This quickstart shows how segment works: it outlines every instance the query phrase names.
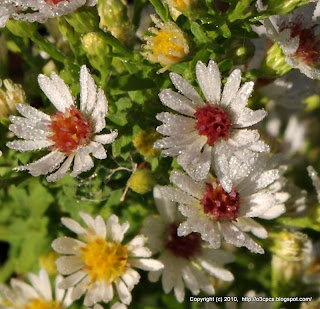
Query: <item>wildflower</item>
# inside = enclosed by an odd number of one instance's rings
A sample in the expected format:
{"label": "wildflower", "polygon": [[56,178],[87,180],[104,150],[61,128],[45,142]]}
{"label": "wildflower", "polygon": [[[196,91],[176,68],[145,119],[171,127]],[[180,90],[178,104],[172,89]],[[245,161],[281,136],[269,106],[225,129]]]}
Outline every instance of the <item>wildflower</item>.
{"label": "wildflower", "polygon": [[264,170],[264,166],[266,159],[264,155],[255,165],[252,171],[248,174],[236,157],[232,157],[230,164],[232,173],[227,175],[221,175],[226,178],[231,187],[231,191],[225,191],[218,179],[208,177],[206,181],[196,182],[184,173],[178,172],[172,172],[170,181],[179,188],[167,186],[161,188],[161,192],[171,200],[179,203],[179,211],[188,219],[180,225],[177,231],[179,236],[186,236],[193,232],[197,232],[201,234],[202,239],[208,242],[214,248],[219,248],[221,244],[221,237],[227,242],[238,247],[246,247],[251,251],[257,253],[264,253],[263,249],[248,236],[245,232],[251,232],[256,236],[260,238],[267,238],[267,232],[264,227],[251,218],[256,217],[267,219],[272,219],[277,217],[285,211],[284,204],[278,204],[275,195],[267,189],[268,186],[278,179],[280,172],[276,169]]}
{"label": "wildflower", "polygon": [[13,149],[21,151],[29,151],[49,147],[51,152],[39,160],[29,164],[15,168],[16,171],[28,170],[32,176],[45,175],[55,170],[64,160],[64,162],[57,171],[47,177],[47,181],[56,181],[62,177],[68,170],[74,160],[73,169],[71,176],[75,177],[81,173],[90,170],[94,165],[90,152],[95,157],[99,159],[105,159],[107,155],[103,145],[112,143],[117,136],[117,131],[113,131],[109,134],[95,135],[105,128],[105,117],[107,110],[107,101],[103,91],[100,87],[97,92],[93,79],[90,75],[86,66],[82,66],[80,72],[80,111],[75,107],[74,102],[69,89],[60,77],[53,72],[50,78],[40,74],[38,80],[40,87],[58,111],[56,114],[50,116],[28,105],[22,104],[17,104],[17,110],[25,117],[10,116],[11,124],[8,128],[19,137],[27,140],[17,140],[7,143],[7,146]]}
{"label": "wildflower", "polygon": [[4,84],[4,89],[0,89],[0,119],[7,119],[10,115],[14,115],[17,114],[16,105],[16,104],[21,103],[25,103],[26,101],[26,95],[21,85],[17,84],[14,84],[11,80],[7,79],[6,79],[2,82],[1,78],[0,80],[0,87]]}
{"label": "wildflower", "polygon": [[0,286],[0,293],[3,298],[3,301],[0,300],[0,307],[6,309],[22,309],[20,308],[29,309],[48,308],[63,309],[68,308],[72,302],[70,297],[71,293],[71,289],[66,291],[57,287],[63,278],[60,275],[56,276],[55,283],[55,294],[53,298],[52,294],[52,290],[49,278],[47,272],[43,269],[41,269],[38,275],[31,273],[28,274],[28,278],[32,285],[30,285],[20,280],[15,279],[11,279],[10,283],[11,285],[11,289],[3,285]]}
{"label": "wildflower", "polygon": [[[309,3],[309,4],[296,9],[288,15],[284,16],[274,16],[264,21],[264,26],[266,27],[267,35],[280,46],[285,56],[286,62],[293,68],[297,68],[304,74],[310,78],[315,79],[320,79],[320,54],[319,50],[320,44],[320,37],[317,30],[319,25],[317,19],[319,13],[317,9],[318,3]],[[259,10],[262,10],[261,2],[258,2],[258,6]]]}
{"label": "wildflower", "polygon": [[61,237],[55,240],[52,244],[53,249],[59,253],[67,255],[59,258],[56,263],[59,272],[65,275],[70,275],[61,282],[60,287],[65,288],[74,287],[71,297],[74,300],[78,299],[85,293],[84,305],[89,306],[101,301],[107,303],[112,300],[115,288],[122,303],[127,305],[131,303],[131,291],[135,285],[139,282],[140,276],[137,271],[132,268],[133,267],[151,271],[157,271],[163,267],[162,263],[153,259],[149,259],[151,252],[148,248],[144,247],[146,240],[144,236],[138,235],[127,244],[123,246],[121,243],[125,234],[129,227],[129,223],[119,224],[118,217],[114,215],[110,216],[106,222],[99,215],[94,219],[88,213],[79,212],[80,216],[88,226],[87,230],[81,226],[74,220],[67,218],[62,218],[62,223],[71,230],[79,235],[80,240],[68,237]]}
{"label": "wildflower", "polygon": [[184,33],[176,24],[172,22],[168,22],[164,23],[154,15],[151,15],[152,20],[155,24],[156,27],[148,28],[152,35],[142,37],[146,41],[146,45],[142,45],[143,50],[142,55],[146,57],[151,62],[159,63],[164,67],[157,72],[162,73],[168,69],[172,65],[182,61],[189,53],[189,47],[187,39]]}
{"label": "wildflower", "polygon": [[234,70],[229,77],[221,97],[221,76],[217,65],[214,61],[210,61],[207,67],[200,60],[196,66],[196,73],[198,82],[206,99],[205,103],[194,88],[183,78],[178,74],[170,73],[171,80],[180,93],[176,93],[170,89],[163,90],[159,95],[163,104],[171,108],[182,115],[173,114],[168,112],[163,112],[157,115],[157,119],[165,123],[158,127],[157,131],[162,134],[168,136],[155,143],[155,148],[166,149],[162,151],[162,156],[178,156],[177,161],[196,181],[205,179],[209,172],[212,158],[217,161],[220,155],[224,155],[224,149],[222,141],[226,141],[227,145],[234,152],[241,150],[238,154],[243,156],[242,151],[246,152],[246,161],[249,156],[254,161],[258,152],[268,151],[268,146],[259,140],[259,134],[257,130],[242,129],[262,120],[267,115],[264,110],[253,111],[246,107],[253,88],[253,82],[247,82],[239,89],[241,78],[240,70]]}
{"label": "wildflower", "polygon": [[153,146],[156,141],[160,138],[160,134],[155,131],[152,129],[146,129],[148,130],[143,130],[138,133],[133,140],[134,147],[135,147],[140,154],[146,157],[151,157],[155,156],[159,154],[159,150],[155,149]]}
{"label": "wildflower", "polygon": [[[0,13],[0,27],[5,26],[6,21],[11,17],[18,20],[23,20],[31,22],[36,22],[44,23],[49,18],[54,18],[74,12],[75,10],[84,5],[94,6],[97,2],[97,0],[36,0],[38,1],[30,0],[6,0],[4,5],[4,11]],[[32,12],[23,13],[28,10]]]}
{"label": "wildflower", "polygon": [[189,235],[180,237],[177,234],[177,229],[182,220],[182,216],[178,213],[176,204],[172,202],[160,193],[159,186],[156,186],[153,191],[156,206],[161,217],[150,216],[146,218],[146,223],[141,232],[148,237],[149,245],[153,253],[160,253],[159,259],[164,265],[164,269],[153,272],[149,272],[149,279],[153,282],[158,281],[162,275],[162,285],[165,292],[168,293],[173,289],[176,297],[179,302],[183,302],[185,295],[184,286],[191,290],[192,294],[198,294],[202,290],[211,295],[215,292],[214,288],[209,279],[210,275],[225,281],[229,281],[233,280],[233,276],[229,271],[222,268],[222,264],[233,262],[234,258],[231,254],[222,250],[217,250],[209,248],[201,239],[200,234],[196,233],[190,233]]}

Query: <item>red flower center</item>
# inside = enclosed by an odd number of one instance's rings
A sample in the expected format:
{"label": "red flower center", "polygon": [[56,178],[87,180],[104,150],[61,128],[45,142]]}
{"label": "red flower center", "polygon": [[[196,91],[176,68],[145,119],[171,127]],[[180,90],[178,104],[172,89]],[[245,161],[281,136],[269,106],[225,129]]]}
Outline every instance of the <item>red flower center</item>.
{"label": "red flower center", "polygon": [[59,112],[51,116],[51,122],[49,125],[52,135],[51,133],[50,139],[55,143],[51,148],[57,149],[67,155],[68,155],[78,147],[78,146],[87,144],[90,140],[92,135],[91,128],[90,120],[85,117],[76,107],[72,106],[70,109],[66,109],[65,113]]}
{"label": "red flower center", "polygon": [[240,197],[238,192],[233,188],[231,192],[227,193],[222,187],[218,180],[213,184],[206,184],[206,193],[202,199],[200,203],[203,207],[205,213],[215,218],[215,220],[219,221],[223,219],[236,220],[238,215],[240,203]]}
{"label": "red flower center", "polygon": [[295,20],[288,23],[284,22],[280,25],[279,30],[280,32],[286,29],[290,29],[291,33],[291,38],[299,37],[299,46],[295,52],[292,56],[300,59],[304,62],[309,65],[315,65],[320,63],[320,35],[316,35],[316,27],[319,25],[315,25],[310,28],[304,28],[302,16],[298,16]]}
{"label": "red flower center", "polygon": [[51,6],[54,6],[63,1],[65,1],[69,2],[71,0],[45,0],[46,3]]}
{"label": "red flower center", "polygon": [[228,115],[225,110],[217,106],[214,106],[207,103],[205,107],[197,108],[194,115],[197,119],[195,127],[200,135],[204,135],[207,136],[207,143],[211,146],[219,139],[226,139],[229,137],[231,124]]}
{"label": "red flower center", "polygon": [[185,258],[187,259],[196,255],[201,254],[201,239],[200,234],[193,232],[186,236],[180,237],[177,234],[178,224],[173,223],[168,227],[167,242],[165,248],[172,252],[175,256]]}

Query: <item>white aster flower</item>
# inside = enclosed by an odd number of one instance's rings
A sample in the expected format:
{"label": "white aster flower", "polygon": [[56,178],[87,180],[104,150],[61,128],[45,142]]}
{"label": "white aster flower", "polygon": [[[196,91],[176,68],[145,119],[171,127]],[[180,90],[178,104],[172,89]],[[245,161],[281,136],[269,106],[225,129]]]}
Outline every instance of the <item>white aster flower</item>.
{"label": "white aster flower", "polygon": [[112,143],[117,136],[117,131],[113,131],[109,134],[95,134],[106,128],[105,117],[107,112],[108,104],[102,88],[97,91],[94,81],[89,72],[86,66],[82,66],[80,72],[80,111],[75,107],[74,100],[68,87],[57,74],[52,73],[50,78],[41,74],[39,75],[38,80],[40,87],[58,111],[56,114],[50,116],[26,104],[17,104],[16,107],[23,117],[15,116],[10,117],[12,124],[8,127],[18,137],[26,140],[17,140],[7,143],[7,147],[20,151],[29,151],[49,147],[51,152],[39,160],[29,164],[15,168],[16,171],[28,170],[34,176],[44,175],[50,173],[59,167],[62,162],[64,162],[57,171],[47,177],[47,181],[56,181],[62,177],[69,169],[74,160],[73,169],[71,176],[75,177],[81,173],[90,170],[94,165],[93,161],[90,154],[99,159],[105,159],[107,155],[103,145]]}
{"label": "white aster flower", "polygon": [[[291,67],[299,69],[304,74],[310,78],[315,79],[320,79],[320,53],[319,49],[320,45],[319,26],[320,2],[316,3],[310,3],[294,10],[292,13],[284,16],[273,16],[263,21],[268,36],[280,46],[285,56],[286,61]],[[263,10],[262,2],[258,0],[258,9]]]}
{"label": "white aster flower", "polygon": [[67,291],[58,287],[58,286],[63,279],[60,275],[56,276],[55,283],[55,292],[53,298],[51,284],[47,272],[43,269],[41,269],[38,275],[31,273],[28,274],[28,278],[32,285],[30,285],[20,280],[15,279],[11,279],[10,283],[11,285],[11,289],[3,285],[0,285],[0,294],[3,299],[0,298],[0,308],[3,309],[43,309],[47,308],[62,309],[67,309],[72,302],[70,295],[71,295],[72,289]]}
{"label": "white aster flower", "polygon": [[62,223],[71,230],[79,235],[80,240],[68,237],[61,237],[53,241],[52,246],[55,251],[66,255],[59,258],[56,263],[58,270],[61,274],[68,275],[59,286],[62,288],[67,288],[74,287],[71,297],[74,300],[79,299],[85,292],[84,306],[90,306],[101,301],[107,303],[113,299],[115,288],[122,303],[127,305],[131,303],[131,291],[135,285],[139,282],[140,276],[138,272],[132,268],[138,268],[150,271],[157,271],[163,267],[162,263],[154,259],[150,259],[151,251],[144,246],[146,239],[143,235],[138,235],[125,245],[121,245],[124,235],[129,227],[129,223],[119,224],[119,218],[114,215],[110,216],[106,222],[99,215],[94,219],[88,214],[81,212],[79,214],[89,228],[83,228],[80,224],[69,218],[62,218]]}
{"label": "white aster flower", "polygon": [[4,4],[0,4],[0,28],[5,26],[5,24],[10,17],[19,20],[23,20],[31,22],[36,22],[44,23],[49,18],[54,18],[74,12],[75,10],[84,5],[88,5],[92,6],[96,4],[98,0],[4,0]]}
{"label": "white aster flower", "polygon": [[164,269],[153,272],[149,272],[149,280],[153,282],[158,281],[162,275],[162,282],[163,290],[168,294],[173,288],[177,301],[182,302],[185,296],[185,286],[191,290],[192,294],[197,295],[202,290],[211,295],[215,292],[212,282],[209,280],[209,276],[226,281],[233,281],[233,275],[227,270],[223,269],[222,264],[234,262],[234,257],[229,253],[223,250],[211,249],[201,239],[200,233],[191,233],[186,236],[178,237],[177,232],[179,225],[184,219],[177,211],[177,205],[162,195],[158,185],[153,190],[156,205],[161,217],[151,216],[146,218],[146,223],[142,231],[148,238],[149,246],[153,253],[160,253],[159,259],[164,265]]}
{"label": "white aster flower", "polygon": [[[244,232],[252,232],[256,237],[263,238],[267,238],[267,232],[264,227],[252,219],[254,217],[265,219],[272,219],[277,217],[285,211],[284,204],[278,204],[276,196],[267,187],[280,177],[277,169],[263,170],[267,159],[264,157],[257,161],[253,170],[248,174],[246,168],[244,168],[236,157],[232,157],[229,162],[231,174],[221,174],[222,178],[215,179],[213,178],[200,182],[195,182],[187,175],[176,171],[171,174],[171,182],[178,188],[166,187],[162,187],[161,192],[171,200],[179,203],[179,210],[188,219],[179,226],[178,231],[178,236],[186,236],[193,232],[197,232],[201,234],[202,239],[208,242],[214,248],[219,248],[223,237],[225,241],[238,247],[246,247],[253,252],[262,254],[265,251]],[[221,179],[231,186],[231,191],[225,191],[221,184]]]}
{"label": "white aster flower", "polygon": [[205,103],[194,88],[183,78],[178,74],[170,73],[171,80],[180,93],[175,92],[169,88],[164,90],[158,95],[163,104],[169,107],[182,115],[163,112],[157,115],[157,119],[164,123],[156,129],[160,133],[167,136],[155,143],[155,148],[163,149],[162,156],[177,156],[178,163],[197,181],[202,180],[207,176],[210,169],[212,156],[216,161],[218,152],[221,152],[222,141],[225,141],[233,152],[243,150],[253,159],[257,156],[257,152],[269,151],[268,146],[259,140],[259,134],[257,130],[242,129],[254,125],[266,116],[265,110],[254,111],[246,107],[253,88],[253,82],[247,82],[239,90],[241,79],[241,73],[238,69],[233,71],[226,82],[221,96],[221,76],[217,65],[214,61],[210,61],[207,67],[199,61],[196,66],[197,80],[206,99]]}

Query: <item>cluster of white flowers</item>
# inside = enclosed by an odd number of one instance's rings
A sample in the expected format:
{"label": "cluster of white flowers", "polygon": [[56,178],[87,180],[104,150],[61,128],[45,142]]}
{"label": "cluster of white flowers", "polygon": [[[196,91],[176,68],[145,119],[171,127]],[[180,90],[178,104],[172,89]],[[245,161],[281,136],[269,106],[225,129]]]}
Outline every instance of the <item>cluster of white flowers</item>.
{"label": "cluster of white flowers", "polygon": [[[259,137],[259,131],[245,128],[255,124],[263,119],[267,115],[264,110],[254,111],[246,107],[253,88],[253,82],[247,82],[240,88],[241,76],[240,70],[233,71],[227,81],[221,96],[221,77],[217,64],[210,60],[207,67],[199,61],[196,67],[197,80],[206,99],[205,103],[192,85],[178,74],[170,73],[171,80],[180,93],[167,89],[162,91],[159,96],[163,104],[184,115],[173,114],[166,112],[158,114],[157,119],[165,123],[157,128],[158,132],[168,136],[156,142],[155,147],[162,148],[163,156],[177,156],[177,161],[189,175],[176,171],[172,172],[170,180],[177,188],[168,186],[161,188],[161,192],[172,200],[179,203],[179,210],[187,219],[177,230],[179,236],[186,236],[193,232],[199,232],[204,240],[217,250],[221,245],[221,238],[238,247],[244,246],[256,253],[264,253],[263,249],[244,233],[249,231],[259,238],[267,238],[267,232],[261,225],[254,221],[252,217],[271,219],[277,217],[285,211],[283,203],[278,201],[275,194],[269,186],[279,178],[279,171],[275,169],[266,169],[269,147]],[[215,177],[211,174],[214,170]]]}
{"label": "cluster of white flowers", "polygon": [[[237,247],[245,247],[255,253],[263,254],[265,249],[247,232],[260,239],[268,238],[267,229],[253,218],[270,220],[278,217],[286,211],[285,204],[291,196],[285,191],[284,166],[278,167],[270,152],[270,148],[261,138],[257,129],[251,127],[261,122],[268,115],[264,109],[254,110],[247,107],[254,86],[254,82],[246,82],[241,86],[241,69],[234,70],[227,79],[222,89],[222,79],[218,64],[212,60],[207,64],[197,61],[195,72],[201,93],[179,74],[169,73],[170,79],[177,90],[163,89],[159,95],[160,101],[174,112],[160,112],[155,118],[163,123],[156,130],[165,137],[155,141],[154,148],[160,149],[163,157],[175,157],[184,172],[175,170],[171,172],[170,179],[171,185],[154,187],[154,201],[160,216],[151,216],[147,218],[141,233],[125,244],[121,244],[129,227],[128,221],[120,225],[117,215],[111,215],[106,221],[100,216],[95,217],[83,212],[78,213],[87,226],[82,226],[72,218],[61,218],[62,223],[79,237],[60,237],[52,242],[53,249],[61,255],[56,262],[58,272],[67,277],[56,276],[54,299],[47,272],[41,270],[39,275],[29,274],[31,286],[16,279],[11,280],[11,288],[0,286],[1,295],[0,308],[46,308],[45,304],[62,309],[84,296],[84,305],[93,309],[102,309],[100,303],[110,303],[116,295],[119,300],[112,304],[111,309],[125,309],[132,301],[131,291],[141,278],[136,269],[148,271],[149,281],[156,282],[161,278],[164,293],[173,292],[180,303],[185,299],[185,286],[195,295],[203,291],[209,294],[215,294],[213,280],[233,281],[234,277],[224,265],[234,261],[233,255],[221,248],[224,242]],[[112,144],[118,136],[117,130],[99,134],[106,129],[106,116],[108,112],[108,102],[103,90],[97,87],[87,67],[83,65],[80,70],[80,103],[78,108],[69,88],[54,71],[49,77],[41,74],[37,78],[41,89],[57,110],[55,114],[49,115],[23,102],[14,105],[21,116],[11,115],[9,128],[19,139],[6,143],[9,148],[23,152],[48,148],[50,152],[35,162],[16,167],[16,171],[28,171],[33,176],[47,175],[47,182],[58,181],[72,168],[71,176],[75,177],[95,167],[92,157],[106,160],[107,154],[103,145]],[[313,79],[320,79],[320,40],[316,24],[320,7],[319,2],[307,5],[284,17],[272,17],[264,22],[267,35],[282,48],[287,63]],[[0,4],[0,27],[4,27],[9,18],[44,23],[47,19],[71,13],[83,5],[96,5],[96,0],[6,0]],[[153,36],[149,36],[145,54],[148,59],[164,66],[164,70],[189,54],[187,40],[181,31],[152,17],[158,28],[153,28]],[[175,37],[186,48],[173,50],[176,42],[172,41],[167,53],[154,54],[155,38],[161,31]],[[305,131],[302,124],[294,140],[287,140],[290,145],[288,152],[298,151],[304,138]],[[278,80],[263,90],[267,92],[291,88],[290,76],[285,80]],[[308,167],[309,172],[320,202],[320,181],[313,167]],[[290,118],[288,139],[298,126],[298,118]],[[273,123],[268,125],[271,133],[280,128]],[[309,89],[311,94],[316,86],[313,82]],[[258,9],[263,10],[262,5],[258,0]],[[158,259],[151,259],[152,254],[158,255]]]}

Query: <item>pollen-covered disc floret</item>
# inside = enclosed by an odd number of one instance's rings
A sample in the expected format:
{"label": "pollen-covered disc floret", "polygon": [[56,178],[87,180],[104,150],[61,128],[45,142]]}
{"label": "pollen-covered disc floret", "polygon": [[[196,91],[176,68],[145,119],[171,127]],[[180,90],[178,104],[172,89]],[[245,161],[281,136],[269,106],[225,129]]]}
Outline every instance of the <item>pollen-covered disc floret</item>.
{"label": "pollen-covered disc floret", "polygon": [[72,289],[66,290],[58,288],[58,286],[62,280],[62,276],[58,275],[55,280],[55,292],[53,297],[51,284],[47,272],[43,269],[41,269],[38,275],[31,273],[27,274],[31,285],[30,285],[20,280],[15,279],[11,279],[10,283],[11,285],[11,289],[3,285],[0,285],[0,307],[4,309],[67,309],[72,302],[70,295],[71,296]]}
{"label": "pollen-covered disc floret", "polygon": [[193,295],[197,295],[201,290],[212,296],[215,292],[213,284],[209,277],[211,276],[225,281],[229,281],[233,280],[233,275],[227,270],[223,268],[223,264],[231,263],[234,259],[230,253],[220,250],[208,248],[199,233],[192,232],[184,236],[178,236],[178,228],[183,219],[177,208],[177,204],[171,201],[161,194],[159,185],[154,188],[154,198],[157,209],[161,216],[150,216],[146,218],[146,223],[141,232],[148,237],[148,244],[153,253],[160,254],[159,260],[164,264],[163,270],[149,272],[149,280],[154,282],[159,280],[161,276],[163,289],[167,294],[173,289],[176,299],[181,303],[185,298],[185,286],[191,291]]}
{"label": "pollen-covered disc floret", "polygon": [[106,222],[99,216],[93,218],[88,214],[81,212],[79,214],[86,224],[88,228],[84,228],[74,220],[67,218],[62,218],[62,223],[74,232],[78,234],[79,239],[75,239],[68,237],[61,237],[55,240],[52,244],[53,249],[59,253],[66,255],[59,258],[56,263],[59,272],[64,275],[69,275],[60,284],[60,288],[66,288],[75,287],[70,297],[74,300],[78,299],[85,293],[84,306],[90,306],[99,302],[103,302],[107,303],[113,299],[115,288],[122,303],[128,305],[131,301],[131,291],[135,285],[139,282],[140,276],[134,268],[138,268],[151,271],[157,271],[163,267],[162,263],[154,259],[150,259],[151,251],[143,245],[146,241],[145,236],[139,235],[123,246],[122,242],[123,238],[129,227],[129,223],[120,224],[118,217],[114,215],[110,216]]}
{"label": "pollen-covered disc floret", "polygon": [[224,220],[222,219],[236,220],[239,212],[240,200],[239,194],[234,187],[231,192],[227,193],[222,187],[218,180],[213,183],[206,183],[206,192],[204,196],[199,203],[203,206],[204,213],[213,217],[217,221]]}
{"label": "pollen-covered disc floret", "polygon": [[257,217],[265,219],[272,219],[277,217],[285,211],[284,205],[278,201],[277,196],[268,187],[279,178],[279,171],[276,169],[265,169],[267,159],[264,155],[263,158],[259,158],[254,167],[249,173],[242,165],[240,161],[234,156],[230,161],[230,166],[232,173],[227,175],[223,174],[223,167],[219,166],[216,167],[216,173],[221,175],[225,182],[231,184],[231,190],[227,193],[217,180],[213,179],[207,179],[206,181],[196,182],[186,175],[180,172],[173,172],[171,176],[171,182],[179,188],[174,188],[169,186],[160,188],[162,194],[175,202],[179,203],[179,211],[188,219],[179,226],[178,231],[178,236],[186,236],[193,232],[197,232],[201,234],[202,239],[208,242],[214,248],[219,248],[221,243],[221,237],[229,243],[239,247],[243,246],[256,253],[262,253],[265,251],[249,237],[245,232],[249,231],[259,238],[267,238],[267,232],[261,225],[253,220],[252,217]]}
{"label": "pollen-covered disc floret", "polygon": [[[266,27],[267,35],[277,43],[278,43],[286,57],[286,61],[291,67],[300,69],[299,70],[310,78],[315,79],[320,79],[320,54],[319,50],[320,46],[319,23],[319,11],[320,3],[313,2],[296,9],[290,14],[283,16],[274,16],[264,21],[264,26]],[[263,9],[262,3],[258,0],[258,5],[259,11]]]}
{"label": "pollen-covered disc floret", "polygon": [[205,179],[210,169],[212,157],[215,162],[227,154],[222,148],[222,142],[226,142],[231,153],[235,153],[247,160],[255,161],[258,153],[268,151],[268,146],[263,142],[259,140],[259,134],[257,130],[242,129],[253,125],[262,120],[267,115],[264,110],[254,111],[246,107],[253,88],[253,82],[247,82],[240,87],[241,79],[241,73],[238,69],[233,71],[227,81],[221,95],[221,78],[219,68],[213,60],[206,67],[200,60],[196,66],[197,80],[206,99],[205,103],[192,85],[178,74],[170,73],[170,78],[179,93],[167,88],[159,94],[160,99],[164,105],[180,114],[164,112],[157,115],[157,119],[164,123],[156,129],[159,133],[168,136],[155,142],[155,148],[163,149],[162,156],[177,156],[177,161],[191,177],[197,180]]}
{"label": "pollen-covered disc floret", "polygon": [[183,60],[189,53],[189,47],[187,39],[184,33],[176,24],[172,22],[168,22],[164,23],[159,20],[155,15],[151,15],[151,17],[156,26],[149,29],[152,35],[142,37],[146,41],[146,45],[142,45],[143,50],[142,55],[152,62],[159,63],[165,68],[158,71],[160,73],[166,71],[170,66]]}
{"label": "pollen-covered disc floret", "polygon": [[112,131],[111,133],[98,135],[96,134],[104,129],[106,125],[105,118],[108,107],[108,103],[102,89],[97,90],[94,81],[89,72],[86,66],[82,66],[80,72],[80,110],[75,107],[74,100],[68,87],[58,75],[52,73],[50,78],[41,74],[38,78],[40,87],[52,103],[57,108],[57,113],[50,116],[26,104],[16,104],[17,109],[23,117],[11,116],[10,119],[12,123],[8,128],[21,139],[7,143],[7,147],[20,151],[30,151],[47,147],[52,151],[39,160],[29,164],[15,168],[18,171],[27,170],[34,176],[44,175],[52,172],[57,169],[58,170],[46,178],[49,181],[56,181],[62,177],[69,169],[73,161],[73,169],[71,176],[75,177],[81,173],[90,170],[94,165],[91,155],[98,159],[105,159],[107,155],[103,145],[112,143],[117,136],[117,131]]}

